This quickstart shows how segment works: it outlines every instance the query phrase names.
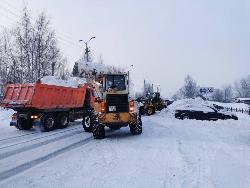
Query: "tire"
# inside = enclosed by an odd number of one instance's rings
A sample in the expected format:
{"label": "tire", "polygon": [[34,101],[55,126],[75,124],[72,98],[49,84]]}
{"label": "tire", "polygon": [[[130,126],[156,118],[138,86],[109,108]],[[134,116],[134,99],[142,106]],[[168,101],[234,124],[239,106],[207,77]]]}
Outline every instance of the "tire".
{"label": "tire", "polygon": [[155,109],[152,107],[148,107],[146,110],[146,114],[149,116],[153,115],[155,113]]}
{"label": "tire", "polygon": [[61,128],[62,129],[67,127],[69,123],[69,115],[66,113],[60,113],[59,115],[58,113],[57,120],[57,124],[58,128]]}
{"label": "tire", "polygon": [[31,129],[33,125],[32,124],[32,120],[29,120],[23,117],[19,117],[17,121],[17,125],[15,127],[20,130],[27,130]]}
{"label": "tire", "polygon": [[93,135],[94,139],[104,139],[105,137],[105,129],[103,125],[99,124],[93,131]]}
{"label": "tire", "polygon": [[54,115],[52,114],[46,114],[42,116],[41,121],[42,125],[41,123],[41,130],[44,132],[48,132],[53,130],[57,127],[55,126],[56,124],[56,119]]}
{"label": "tire", "polygon": [[142,133],[142,124],[141,117],[142,116],[138,115],[137,120],[136,122],[129,125],[131,134],[134,135],[138,135]]}
{"label": "tire", "polygon": [[181,120],[190,119],[189,116],[185,115],[184,116],[183,115],[181,119],[183,119]]}
{"label": "tire", "polygon": [[145,111],[144,106],[140,106],[142,107],[139,107],[139,111],[141,115],[145,115]]}
{"label": "tire", "polygon": [[83,124],[83,129],[87,132],[94,132],[92,131],[96,128],[97,124],[98,124],[96,115],[95,115],[93,110],[91,110],[87,112],[86,116],[83,117],[82,126]]}

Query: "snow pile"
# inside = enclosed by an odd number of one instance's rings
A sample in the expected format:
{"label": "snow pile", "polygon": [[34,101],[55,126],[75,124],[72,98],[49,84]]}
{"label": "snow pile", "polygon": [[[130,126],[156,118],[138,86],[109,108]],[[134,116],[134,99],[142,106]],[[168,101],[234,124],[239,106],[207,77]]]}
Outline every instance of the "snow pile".
{"label": "snow pile", "polygon": [[208,106],[209,104],[208,102],[199,97],[198,98],[192,99],[184,99],[175,101],[170,105],[167,107],[171,110],[175,110],[179,108],[181,108],[187,105],[198,106]]}
{"label": "snow pile", "polygon": [[10,127],[11,116],[12,116],[15,111],[11,110],[13,109],[8,109],[0,108],[0,131],[2,135],[3,137],[3,135],[6,136],[13,133],[9,133],[12,131],[10,130],[16,130],[12,127]]}
{"label": "snow pile", "polygon": [[192,99],[183,99],[175,101],[160,113],[163,116],[167,116],[169,118],[174,118],[175,110],[183,110],[191,108],[194,109],[201,111],[209,111],[211,110],[207,107],[210,106],[211,106],[208,102],[199,97],[198,98]]}
{"label": "snow pile", "polygon": [[[174,117],[175,111],[176,110],[187,110],[191,109],[199,111],[209,112],[213,112],[212,108],[216,108],[214,106],[214,104],[225,108],[227,107],[235,109],[235,108],[240,109],[248,109],[249,107],[249,105],[242,103],[223,103],[211,101],[207,101],[202,99],[203,98],[197,98],[193,99],[186,99],[178,100],[169,105],[167,109],[163,110],[162,114],[163,116]],[[220,110],[224,113],[232,114],[225,110]]]}
{"label": "snow pile", "polygon": [[0,109],[0,120],[1,124],[9,124],[9,123],[11,119],[11,117],[14,112],[13,110],[9,110],[1,108]]}
{"label": "snow pile", "polygon": [[78,88],[79,85],[82,85],[86,83],[86,79],[84,78],[74,77],[70,77],[66,80],[62,80],[60,77],[54,76],[46,76],[40,79],[41,83],[51,85],[62,86],[67,87]]}

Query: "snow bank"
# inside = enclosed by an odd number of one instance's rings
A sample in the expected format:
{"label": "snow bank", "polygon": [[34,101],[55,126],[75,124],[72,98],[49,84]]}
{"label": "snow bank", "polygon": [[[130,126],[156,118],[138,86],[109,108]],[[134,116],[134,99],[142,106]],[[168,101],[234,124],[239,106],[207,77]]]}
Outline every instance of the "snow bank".
{"label": "snow bank", "polygon": [[[213,104],[224,107],[224,108],[229,107],[240,109],[248,109],[249,107],[249,105],[242,103],[223,103],[211,101],[202,100],[204,99],[197,97],[199,98],[191,99],[186,99],[178,100],[169,105],[167,109],[163,110],[162,113],[163,116],[167,116],[170,118],[172,117],[173,119],[175,112],[175,110],[183,110],[188,109],[191,107],[192,109],[196,109],[198,111],[203,111],[207,112],[211,111],[209,107],[210,107],[214,108]],[[228,113],[230,112],[226,112],[224,109],[224,113]]]}
{"label": "snow bank", "polygon": [[209,103],[201,98],[197,98],[193,99],[184,99],[175,101],[170,105],[167,107],[171,110],[175,110],[179,108],[181,108],[187,105],[198,106],[209,106]]}
{"label": "snow bank", "polygon": [[86,83],[86,79],[84,78],[75,77],[71,77],[66,80],[62,80],[60,77],[52,76],[46,76],[40,79],[41,83],[51,85],[62,86],[67,87],[71,87],[76,88],[80,85],[82,85]]}
{"label": "snow bank", "polygon": [[1,108],[0,109],[0,119],[1,125],[3,125],[8,124],[8,126],[11,119],[11,117],[14,112],[13,110],[7,109],[9,110]]}

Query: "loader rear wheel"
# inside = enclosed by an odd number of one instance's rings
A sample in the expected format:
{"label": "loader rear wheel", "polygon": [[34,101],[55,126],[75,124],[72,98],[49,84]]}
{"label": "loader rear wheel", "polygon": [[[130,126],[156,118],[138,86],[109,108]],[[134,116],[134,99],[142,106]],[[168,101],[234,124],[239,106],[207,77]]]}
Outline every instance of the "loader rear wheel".
{"label": "loader rear wheel", "polygon": [[55,116],[52,114],[44,114],[46,115],[42,116],[41,121],[42,122],[41,129],[42,131],[47,132],[51,131],[55,129],[56,119],[55,121]]}
{"label": "loader rear wheel", "polygon": [[141,117],[142,116],[138,115],[137,120],[136,122],[129,125],[131,134],[136,135],[138,135],[142,133],[142,124]]}
{"label": "loader rear wheel", "polygon": [[89,110],[91,111],[88,111],[86,115],[83,118],[82,124],[85,131],[88,132],[93,132],[93,131],[96,127],[98,123],[97,120],[96,116],[95,115],[93,110]]}
{"label": "loader rear wheel", "polygon": [[19,117],[17,121],[17,125],[15,127],[20,130],[28,130],[32,128],[32,121],[22,117]]}
{"label": "loader rear wheel", "polygon": [[104,139],[105,137],[105,129],[103,125],[99,124],[93,131],[93,137],[96,139]]}
{"label": "loader rear wheel", "polygon": [[145,109],[144,108],[146,107],[142,106],[140,108],[139,106],[139,111],[141,115],[145,115]]}
{"label": "loader rear wheel", "polygon": [[58,114],[57,119],[58,128],[66,128],[68,126],[69,122],[69,117],[67,113],[60,113],[62,114]]}
{"label": "loader rear wheel", "polygon": [[147,115],[149,116],[154,114],[155,113],[155,109],[152,107],[148,107],[146,111]]}

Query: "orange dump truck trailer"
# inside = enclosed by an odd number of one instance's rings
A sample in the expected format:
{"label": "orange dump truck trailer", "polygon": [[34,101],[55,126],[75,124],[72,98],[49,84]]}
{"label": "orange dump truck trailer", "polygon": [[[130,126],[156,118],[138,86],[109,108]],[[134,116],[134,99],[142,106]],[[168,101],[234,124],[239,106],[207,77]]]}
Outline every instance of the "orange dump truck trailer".
{"label": "orange dump truck trailer", "polygon": [[14,126],[19,129],[26,130],[39,125],[43,131],[50,131],[56,128],[64,128],[68,126],[69,121],[84,117],[92,107],[94,104],[94,90],[86,84],[76,88],[60,86],[50,85],[39,83],[35,83],[33,84],[7,84],[5,90],[4,95],[1,106],[7,108],[15,110],[17,112],[12,116],[12,120],[10,123],[11,126]]}

